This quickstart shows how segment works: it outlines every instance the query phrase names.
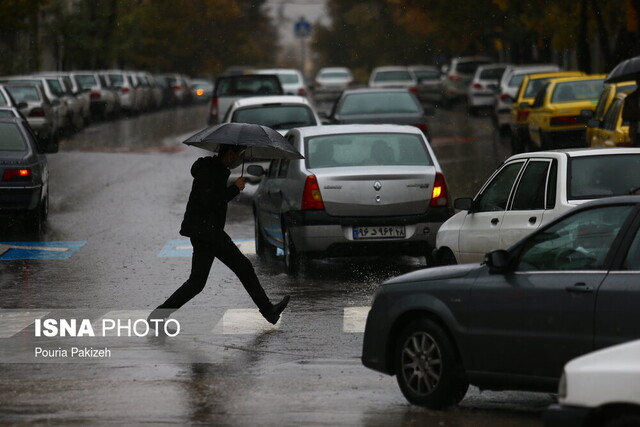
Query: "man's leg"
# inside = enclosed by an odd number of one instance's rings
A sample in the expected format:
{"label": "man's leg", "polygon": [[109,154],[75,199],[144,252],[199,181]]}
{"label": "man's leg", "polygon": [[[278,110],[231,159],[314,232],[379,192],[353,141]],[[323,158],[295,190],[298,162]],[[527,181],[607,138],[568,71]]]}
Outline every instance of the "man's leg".
{"label": "man's leg", "polygon": [[225,232],[220,249],[217,255],[218,259],[233,271],[238,277],[246,290],[262,314],[269,322],[274,324],[278,321],[280,313],[286,308],[289,300],[289,295],[285,296],[283,300],[275,305],[270,302],[255,273],[255,271],[250,261],[239,249]]}
{"label": "man's leg", "polygon": [[190,239],[193,247],[192,266],[190,276],[187,281],[170,296],[165,302],[152,312],[149,318],[166,318],[173,312],[190,300],[204,289],[211,267],[216,255],[216,252],[219,246],[206,241]]}

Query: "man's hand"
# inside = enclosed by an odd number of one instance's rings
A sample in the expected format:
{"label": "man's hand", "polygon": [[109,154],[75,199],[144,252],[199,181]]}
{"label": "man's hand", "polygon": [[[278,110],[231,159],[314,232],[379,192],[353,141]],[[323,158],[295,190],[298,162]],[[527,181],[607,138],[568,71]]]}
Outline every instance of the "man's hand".
{"label": "man's hand", "polygon": [[239,177],[234,183],[235,186],[241,191],[243,191],[245,187],[245,181],[244,177]]}

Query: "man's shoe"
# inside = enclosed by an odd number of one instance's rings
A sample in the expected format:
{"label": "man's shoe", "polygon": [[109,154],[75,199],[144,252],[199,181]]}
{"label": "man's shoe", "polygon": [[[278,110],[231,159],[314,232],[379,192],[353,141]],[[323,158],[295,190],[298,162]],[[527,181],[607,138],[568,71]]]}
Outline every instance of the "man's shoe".
{"label": "man's shoe", "polygon": [[261,313],[265,319],[269,322],[274,325],[279,321],[280,315],[288,305],[290,299],[290,295],[286,295],[280,302],[272,306],[268,309],[264,311],[261,310]]}

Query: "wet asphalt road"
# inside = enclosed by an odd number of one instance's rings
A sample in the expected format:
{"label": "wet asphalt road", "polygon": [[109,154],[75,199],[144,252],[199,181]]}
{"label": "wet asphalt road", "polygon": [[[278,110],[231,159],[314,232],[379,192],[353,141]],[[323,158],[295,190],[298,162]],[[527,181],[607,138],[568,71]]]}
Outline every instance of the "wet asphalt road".
{"label": "wet asphalt road", "polygon": [[[473,387],[458,407],[441,413],[412,406],[403,399],[394,379],[363,368],[360,362],[363,317],[378,284],[390,277],[422,267],[422,260],[409,258],[324,260],[313,262],[298,279],[287,277],[280,259],[273,258],[261,263],[252,252],[253,224],[250,208],[252,186],[229,205],[227,232],[244,245],[268,294],[274,299],[291,293],[292,302],[277,327],[256,320],[251,301],[233,275],[220,262],[214,263],[206,289],[175,315],[183,332],[176,338],[122,337],[35,337],[33,325],[23,324],[12,332],[0,331],[0,425],[24,424],[131,425],[145,424],[247,426],[255,425],[382,426],[436,425],[445,426],[539,426],[541,411],[554,400],[548,394],[480,392]],[[180,141],[204,126],[207,106],[194,106],[93,125],[62,143],[60,153],[49,156],[51,179],[50,217],[43,235],[28,235],[16,224],[1,224],[0,241],[61,245],[56,242],[76,242],[77,250],[67,258],[0,260],[0,315],[44,317],[89,319],[96,326],[102,318],[143,318],[189,276],[189,252],[178,230],[191,185],[190,166],[204,151],[183,146]],[[452,197],[472,196],[498,164],[509,155],[508,142],[495,133],[488,117],[468,117],[462,107],[439,111],[431,118],[434,149],[444,170]],[[35,348],[64,351],[76,347],[110,348],[111,358],[34,358]]]}

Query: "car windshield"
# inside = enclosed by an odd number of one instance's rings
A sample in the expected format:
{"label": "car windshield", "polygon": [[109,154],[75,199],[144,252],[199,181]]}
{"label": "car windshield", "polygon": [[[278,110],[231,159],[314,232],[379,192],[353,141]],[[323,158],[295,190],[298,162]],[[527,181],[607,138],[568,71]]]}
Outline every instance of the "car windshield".
{"label": "car windshield", "polygon": [[552,77],[545,77],[547,78],[530,79],[526,87],[523,97],[526,98],[534,98],[542,86],[549,81]]}
{"label": "car windshield", "polygon": [[380,71],[375,74],[373,81],[377,82],[396,81],[412,81],[412,76],[408,70],[396,70],[394,71]]}
{"label": "car windshield", "polygon": [[526,74],[514,74],[510,79],[508,85],[510,87],[518,87],[522,82]]}
{"label": "car windshield", "polygon": [[277,95],[281,93],[277,83],[273,78],[262,78],[254,76],[250,76],[242,78],[222,79],[219,83],[215,93],[219,96],[257,95]]}
{"label": "car windshield", "polygon": [[640,154],[629,154],[593,156],[570,157],[568,184],[569,199],[591,199],[612,196],[627,195],[632,194],[640,185]]}
{"label": "car windshield", "polygon": [[122,84],[124,81],[124,76],[121,74],[108,74],[108,77],[112,84],[116,85],[118,84]]}
{"label": "car windshield", "polygon": [[12,110],[8,109],[0,109],[0,118],[4,118],[17,117],[15,113]]}
{"label": "car windshield", "polygon": [[558,83],[551,97],[551,103],[561,103],[579,101],[597,101],[603,89],[603,79],[596,79],[594,80],[577,81]]}
{"label": "car windshield", "polygon": [[413,70],[414,75],[419,79],[427,80],[432,79],[439,79],[440,75],[440,73],[436,70],[431,70],[421,69],[419,70]]}
{"label": "car windshield", "polygon": [[460,62],[458,63],[456,68],[457,72],[467,74],[471,74],[475,73],[478,67],[489,63],[488,61],[466,61],[464,62]]}
{"label": "car windshield", "polygon": [[0,123],[0,151],[26,151],[27,148],[26,143],[18,127],[15,123]]}
{"label": "car windshield", "polygon": [[489,68],[480,71],[480,79],[489,80],[499,80],[504,72],[504,68]]}
{"label": "car windshield", "polygon": [[419,135],[392,133],[367,133],[363,134],[340,134],[311,137],[306,140],[306,165],[308,169],[318,168],[341,167],[366,167],[374,165],[391,166],[432,166],[433,164],[422,139]]}
{"label": "car windshield", "polygon": [[305,106],[297,106],[275,105],[273,106],[260,106],[240,109],[234,112],[231,121],[233,122],[252,123],[270,127],[277,130],[290,129],[294,127],[312,126],[317,124],[313,114],[309,108]]}
{"label": "car windshield", "polygon": [[377,93],[369,93],[353,94],[347,95],[338,107],[337,114],[340,115],[363,114],[390,113],[420,113],[420,106],[416,103],[408,92],[379,92]]}
{"label": "car windshield", "polygon": [[6,88],[7,90],[15,100],[17,102],[36,102],[40,101],[40,97],[37,89],[33,86],[7,86]]}
{"label": "car windshield", "polygon": [[326,79],[348,79],[349,77],[348,73],[344,72],[322,72],[319,77]]}
{"label": "car windshield", "polygon": [[86,75],[82,74],[84,75],[76,75],[76,79],[79,84],[83,89],[90,88],[97,86],[98,86],[98,83],[94,75]]}
{"label": "car windshield", "polygon": [[64,89],[61,83],[58,79],[47,79],[47,82],[53,94],[59,97],[63,96],[65,93]]}

